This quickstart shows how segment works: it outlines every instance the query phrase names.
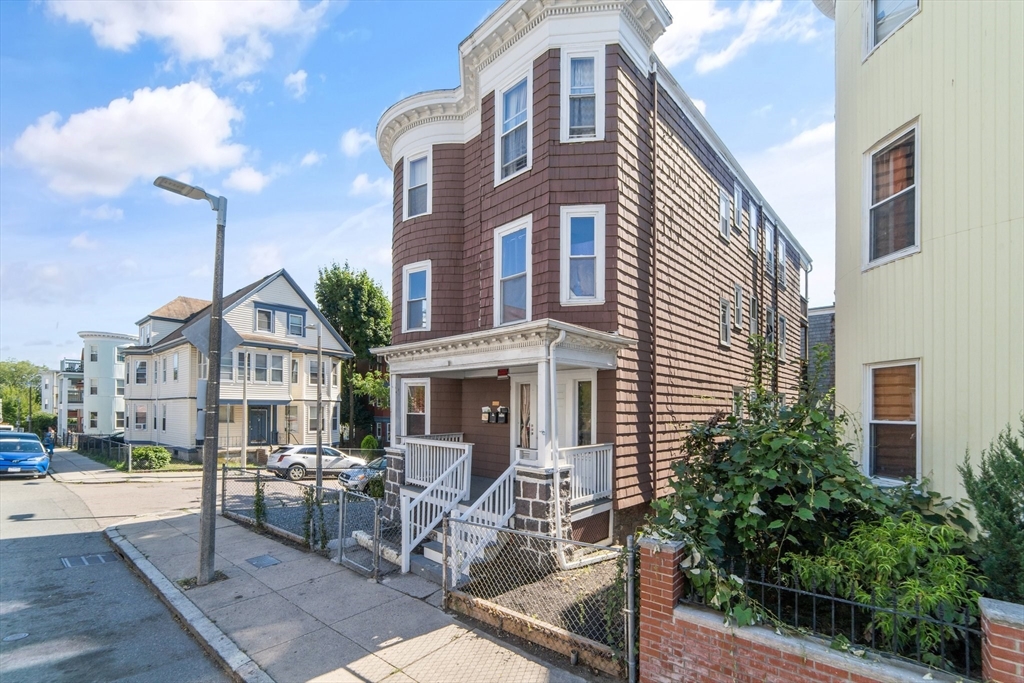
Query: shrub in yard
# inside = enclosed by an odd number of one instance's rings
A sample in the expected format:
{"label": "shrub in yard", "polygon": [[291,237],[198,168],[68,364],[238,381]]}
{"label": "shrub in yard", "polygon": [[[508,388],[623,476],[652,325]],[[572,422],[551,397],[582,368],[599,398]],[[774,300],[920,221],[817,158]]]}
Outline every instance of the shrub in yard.
{"label": "shrub in yard", "polygon": [[367,482],[364,493],[368,496],[381,499],[384,498],[385,492],[383,477],[376,477]]}
{"label": "shrub in yard", "polygon": [[971,463],[969,453],[960,469],[966,491],[976,510],[978,522],[983,531],[978,541],[982,569],[990,581],[988,593],[995,598],[1024,604],[1024,416],[1021,416],[1021,430],[1015,435],[1009,425],[982,454],[977,473]]}
{"label": "shrub in yard", "polygon": [[362,440],[360,448],[364,450],[375,450],[379,448],[378,440],[372,435],[366,435]]}
{"label": "shrub in yard", "polygon": [[[932,617],[939,622],[962,624],[976,624],[980,594],[985,580],[964,554],[971,541],[963,531],[945,523],[931,524],[915,512],[906,512],[897,519],[888,516],[869,523],[858,523],[849,538],[831,543],[818,555],[790,554],[787,559],[804,590],[814,586],[819,591],[830,590],[859,602]],[[882,643],[896,643],[898,652],[911,653],[919,642],[924,662],[934,666],[943,666],[939,642],[958,640],[958,632],[950,626],[930,621],[911,622],[884,610],[873,613],[864,638],[869,641],[876,637]]]}
{"label": "shrub in yard", "polygon": [[132,465],[134,469],[149,470],[160,469],[167,466],[170,462],[171,458],[171,454],[167,449],[160,446],[142,446],[132,449]]}

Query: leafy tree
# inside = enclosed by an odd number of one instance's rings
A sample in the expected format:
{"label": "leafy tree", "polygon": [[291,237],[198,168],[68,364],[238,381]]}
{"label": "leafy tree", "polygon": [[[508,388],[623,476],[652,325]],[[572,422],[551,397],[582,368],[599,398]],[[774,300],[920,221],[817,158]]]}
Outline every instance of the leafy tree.
{"label": "leafy tree", "polygon": [[[391,304],[381,285],[374,281],[365,269],[355,272],[346,261],[344,268],[335,263],[326,268],[321,268],[314,290],[319,308],[331,324],[338,330],[354,352],[356,358],[348,363],[348,377],[354,375],[355,359],[372,359],[371,348],[389,345],[391,338]],[[348,404],[350,433],[354,433],[356,422],[355,384],[349,379],[347,383],[349,390]]]}
{"label": "leafy tree", "polygon": [[365,373],[355,373],[352,377],[352,382],[356,396],[366,397],[375,407],[386,409],[390,406],[390,396],[389,375],[379,370],[371,370]]}
{"label": "leafy tree", "polygon": [[984,531],[979,540],[982,569],[990,580],[989,593],[995,598],[1024,604],[1024,415],[1021,416],[1021,430],[1015,435],[1009,425],[982,453],[978,471],[971,465],[969,453],[958,469],[963,479],[965,488],[976,510],[978,523]]}
{"label": "leafy tree", "polygon": [[38,366],[27,361],[10,358],[0,362],[0,398],[3,402],[2,413],[2,421],[11,424],[16,424],[19,418],[19,403],[21,423],[26,426],[30,411],[33,417],[33,430],[35,431],[35,416],[41,409],[38,381],[41,374],[47,371],[46,366]]}

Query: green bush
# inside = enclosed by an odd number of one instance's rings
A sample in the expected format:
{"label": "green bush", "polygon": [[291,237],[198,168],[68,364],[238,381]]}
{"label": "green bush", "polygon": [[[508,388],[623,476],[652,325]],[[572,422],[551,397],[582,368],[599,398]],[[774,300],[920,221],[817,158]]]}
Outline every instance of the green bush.
{"label": "green bush", "polygon": [[381,477],[377,477],[367,482],[364,492],[367,496],[380,499],[384,498],[385,492],[383,478]]}
{"label": "green bush", "polygon": [[968,454],[962,466],[958,467],[968,495],[976,510],[978,522],[983,531],[978,540],[982,569],[990,581],[988,593],[995,598],[1024,604],[1024,416],[1021,416],[1021,430],[1015,435],[1009,425],[982,454],[977,474],[972,465]]}
{"label": "green bush", "polygon": [[132,465],[134,469],[147,470],[161,469],[169,464],[171,459],[171,454],[166,448],[159,446],[141,446],[133,448],[132,453]]}
{"label": "green bush", "polygon": [[[936,524],[928,522],[915,512],[909,511],[897,518],[884,517],[874,522],[857,524],[848,538],[828,545],[820,555],[790,554],[787,559],[803,587],[829,587],[842,596],[850,596],[857,602],[898,609],[902,612],[927,615],[940,622],[963,624],[962,615],[970,613],[972,625],[977,619],[980,591],[984,586],[984,579],[961,551],[971,544],[963,530],[944,523]],[[952,627],[929,621],[910,623],[886,611],[873,612],[866,634],[873,632],[881,643],[896,643],[897,652],[911,654],[919,642],[924,662],[940,667],[946,664],[938,653],[940,641],[958,640],[958,632]]]}
{"label": "green bush", "polygon": [[366,435],[361,442],[360,448],[364,450],[375,450],[379,448],[378,440],[372,435]]}

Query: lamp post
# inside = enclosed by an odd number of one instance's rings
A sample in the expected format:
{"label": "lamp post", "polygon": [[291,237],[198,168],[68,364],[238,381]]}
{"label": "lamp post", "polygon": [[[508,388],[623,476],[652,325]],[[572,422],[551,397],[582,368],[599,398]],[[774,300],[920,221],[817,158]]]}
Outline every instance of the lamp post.
{"label": "lamp post", "polygon": [[321,496],[322,484],[322,475],[323,431],[324,417],[322,411],[322,389],[325,377],[322,355],[322,326],[319,322],[315,325],[307,325],[305,329],[317,329],[317,364],[318,372],[317,395],[317,426],[316,461],[316,488],[318,501]]}
{"label": "lamp post", "polygon": [[162,176],[153,182],[157,187],[191,199],[208,201],[212,210],[216,211],[216,233],[213,290],[210,318],[208,353],[209,364],[205,403],[203,453],[203,470],[201,494],[200,539],[197,585],[203,586],[213,580],[214,573],[217,455],[219,423],[219,412],[221,337],[223,310],[223,270],[227,199],[211,195],[201,188]]}

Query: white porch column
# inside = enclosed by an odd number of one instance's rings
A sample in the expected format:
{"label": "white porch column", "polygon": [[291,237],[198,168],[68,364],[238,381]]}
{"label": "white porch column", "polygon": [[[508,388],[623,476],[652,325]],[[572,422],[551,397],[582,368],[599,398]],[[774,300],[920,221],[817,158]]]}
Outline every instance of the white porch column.
{"label": "white porch column", "polygon": [[[537,402],[535,418],[537,430],[537,436],[538,466],[543,468],[552,467],[554,462],[551,449],[550,420],[550,383],[549,363],[546,359],[538,362],[537,385]],[[518,401],[518,396],[513,398]]]}
{"label": "white porch column", "polygon": [[398,401],[400,395],[399,384],[401,378],[397,375],[392,373],[389,380],[390,402],[390,411],[391,441],[388,446],[394,447],[399,433],[400,417],[400,408]]}

